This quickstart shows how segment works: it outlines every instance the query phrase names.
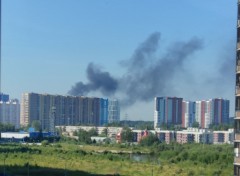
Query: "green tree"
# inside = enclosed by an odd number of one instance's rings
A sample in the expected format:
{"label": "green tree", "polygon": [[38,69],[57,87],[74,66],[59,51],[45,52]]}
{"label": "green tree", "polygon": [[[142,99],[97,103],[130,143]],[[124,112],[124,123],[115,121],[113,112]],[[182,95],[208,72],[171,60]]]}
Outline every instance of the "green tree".
{"label": "green tree", "polygon": [[33,120],[31,124],[31,125],[35,130],[36,131],[40,131],[41,129],[41,124],[39,120]]}
{"label": "green tree", "polygon": [[199,128],[199,122],[197,122],[195,121],[192,125],[192,127],[197,128]]}
{"label": "green tree", "polygon": [[124,127],[121,133],[121,138],[122,142],[132,142],[133,140],[133,134],[132,130],[128,127]]}
{"label": "green tree", "polygon": [[0,123],[0,132],[13,131],[15,131],[15,129],[14,125],[10,124],[6,124]]}
{"label": "green tree", "polygon": [[107,137],[108,135],[108,128],[106,128],[108,127],[104,128],[101,134],[101,136]]}
{"label": "green tree", "polygon": [[94,136],[98,136],[98,134],[96,128],[92,128],[88,131],[88,135],[91,137]]}
{"label": "green tree", "polygon": [[49,141],[48,140],[44,140],[41,142],[42,146],[46,146],[49,145]]}
{"label": "green tree", "polygon": [[140,145],[145,146],[150,146],[157,143],[158,145],[159,141],[159,140],[157,136],[151,133],[149,133],[149,135],[145,137],[142,139],[141,138]]}
{"label": "green tree", "polygon": [[[164,130],[168,130],[170,127],[171,126],[166,123],[162,122],[160,125],[159,123],[159,127]],[[172,126],[173,126],[173,125],[172,124]]]}
{"label": "green tree", "polygon": [[80,129],[77,134],[79,142],[89,144],[91,143],[91,139],[89,133],[86,131],[82,129]]}
{"label": "green tree", "polygon": [[209,126],[209,128],[216,131],[219,130],[228,130],[229,128],[233,128],[232,125],[228,124],[223,124],[215,125],[213,124]]}
{"label": "green tree", "polygon": [[107,126],[110,127],[120,127],[124,126],[120,123],[122,122],[111,122],[113,123],[108,123]]}
{"label": "green tree", "polygon": [[97,136],[98,134],[96,128],[93,128],[88,131],[86,131],[82,129],[80,129],[77,133],[78,138],[79,142],[88,144],[92,143],[91,138],[93,136]]}

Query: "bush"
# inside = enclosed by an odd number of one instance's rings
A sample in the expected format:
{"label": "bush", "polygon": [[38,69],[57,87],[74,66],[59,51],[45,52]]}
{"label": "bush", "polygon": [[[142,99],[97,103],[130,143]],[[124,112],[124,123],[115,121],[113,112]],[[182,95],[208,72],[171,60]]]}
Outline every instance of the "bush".
{"label": "bush", "polygon": [[191,170],[188,172],[188,176],[194,176],[195,174],[195,172]]}
{"label": "bush", "polygon": [[110,154],[106,157],[108,157],[108,160],[112,161],[113,159],[113,155]]}
{"label": "bush", "polygon": [[47,140],[43,140],[41,143],[42,146],[46,146],[50,144],[49,143]]}
{"label": "bush", "polygon": [[221,175],[221,170],[217,169],[219,170],[215,170],[213,173],[214,176],[217,175]]}
{"label": "bush", "polygon": [[61,144],[58,143],[58,144],[53,145],[57,148],[61,148],[62,147]]}

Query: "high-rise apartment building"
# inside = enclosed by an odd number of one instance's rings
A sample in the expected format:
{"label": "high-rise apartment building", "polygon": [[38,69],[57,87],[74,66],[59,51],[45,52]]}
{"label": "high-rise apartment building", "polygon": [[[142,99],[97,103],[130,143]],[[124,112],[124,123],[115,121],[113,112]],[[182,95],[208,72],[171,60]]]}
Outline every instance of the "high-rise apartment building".
{"label": "high-rise apartment building", "polygon": [[230,105],[229,100],[218,98],[206,100],[196,101],[195,102],[191,101],[182,101],[182,98],[160,97],[155,98],[154,121],[154,127],[157,128],[165,124],[172,125],[180,124],[184,128],[192,127],[198,123],[198,127],[203,128],[208,128],[212,125],[216,125],[227,124],[229,123],[229,107]]}
{"label": "high-rise apartment building", "polygon": [[195,120],[196,104],[195,102],[189,101],[183,101],[182,106],[182,127],[185,128],[192,127],[193,123],[194,125]]}
{"label": "high-rise apartment building", "polygon": [[15,100],[11,100],[4,102],[6,101],[0,101],[0,122],[4,124],[10,124],[15,126],[15,128],[19,128],[20,126],[20,105],[18,100],[14,99]]}
{"label": "high-rise apartment building", "polygon": [[120,121],[120,108],[119,101],[115,99],[113,100],[109,100],[108,103],[109,103],[108,106],[108,121],[109,123],[118,122]]}
{"label": "high-rise apartment building", "polygon": [[101,98],[100,101],[100,126],[102,126],[109,123],[109,119],[108,119],[109,117],[108,112],[109,114],[108,110],[109,104],[109,100]]}
{"label": "high-rise apartment building", "polygon": [[199,124],[199,127],[204,128],[209,128],[209,126],[211,123],[210,116],[211,108],[210,104],[211,105],[210,101],[206,101],[205,100],[201,101],[196,101],[196,109],[195,118],[196,122],[200,123]]}
{"label": "high-rise apartment building", "polygon": [[182,127],[192,127],[192,124],[195,122],[199,123],[199,127],[202,128],[209,128],[210,125],[214,125],[227,124],[229,123],[229,100],[224,99],[220,98],[216,98],[214,99],[197,101],[195,102],[187,102],[183,101]]}
{"label": "high-rise apartment building", "polygon": [[235,176],[239,176],[240,174],[240,0],[238,0],[238,10],[237,15],[238,19],[237,20],[237,37],[236,56],[236,85],[235,90],[236,88],[235,97],[235,117],[234,130],[235,134],[234,147],[235,156],[234,161],[234,174]]}
{"label": "high-rise apartment building", "polygon": [[162,125],[178,125],[182,124],[182,98],[172,97],[155,97],[154,117],[154,126],[155,128],[159,128]]}
{"label": "high-rise apartment building", "polygon": [[211,123],[214,125],[224,124],[228,124],[229,122],[229,100],[227,100],[220,98],[215,98],[217,99],[213,99],[209,100],[211,101],[211,113],[210,115],[211,119]]}
{"label": "high-rise apartment building", "polygon": [[[31,125],[33,121],[37,121],[40,123],[43,130],[49,130],[52,125],[64,125],[89,125],[100,126],[108,123],[108,99],[97,98],[68,96],[54,95],[45,94],[27,93],[22,94],[21,115],[21,125],[25,126],[29,124]],[[54,121],[51,120],[52,114],[52,109],[54,108],[55,117]]]}

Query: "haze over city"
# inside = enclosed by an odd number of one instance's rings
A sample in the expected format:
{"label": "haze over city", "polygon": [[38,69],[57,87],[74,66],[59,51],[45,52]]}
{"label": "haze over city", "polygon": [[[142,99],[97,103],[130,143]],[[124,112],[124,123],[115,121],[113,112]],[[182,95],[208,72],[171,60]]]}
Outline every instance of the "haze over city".
{"label": "haze over city", "polygon": [[23,92],[31,92],[68,95],[66,94],[76,95],[99,96],[106,98],[117,98],[122,102],[121,119],[125,119],[125,114],[128,114],[128,119],[135,120],[153,120],[153,105],[155,96],[174,96],[181,97],[187,100],[197,100],[221,97],[231,100],[231,116],[234,110],[234,79],[236,31],[236,2],[227,0],[221,1],[214,0],[210,1],[204,0],[197,3],[191,0],[173,1],[150,1],[145,0],[139,1],[104,1],[54,0],[50,1],[44,0],[39,1],[21,0],[2,0],[2,92],[10,94],[12,98],[19,98]]}

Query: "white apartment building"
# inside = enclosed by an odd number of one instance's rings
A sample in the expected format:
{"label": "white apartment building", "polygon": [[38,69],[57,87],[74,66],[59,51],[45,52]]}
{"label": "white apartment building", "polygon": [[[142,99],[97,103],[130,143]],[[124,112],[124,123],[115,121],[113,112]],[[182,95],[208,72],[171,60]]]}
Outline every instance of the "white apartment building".
{"label": "white apartment building", "polygon": [[234,139],[234,130],[232,129],[228,129],[228,131],[213,131],[213,144],[220,144],[227,143],[232,144]]}
{"label": "white apartment building", "polygon": [[27,93],[23,93],[25,94],[22,94],[21,106],[20,117],[20,124],[23,126],[27,126],[29,123],[28,124],[30,116],[29,113],[29,94]]}
{"label": "white apartment building", "polygon": [[15,100],[10,100],[6,102],[0,101],[0,122],[4,124],[10,124],[15,126],[15,128],[19,128],[20,126],[20,105],[18,100],[14,99]]}
{"label": "white apartment building", "polygon": [[177,142],[182,144],[187,143],[199,143],[212,144],[213,142],[213,134],[211,130],[205,129],[191,128],[186,129],[188,130],[178,131],[176,133],[176,140]]}
{"label": "white apartment building", "polygon": [[87,131],[91,130],[92,129],[96,129],[96,130],[99,135],[102,134],[105,129],[107,129],[107,134],[108,132],[107,136],[110,137],[115,137],[117,133],[120,133],[121,132],[123,128],[121,127],[104,127],[88,126],[56,126],[57,129],[60,129],[65,132],[70,136],[72,136],[74,132],[76,132],[80,130],[81,129]]}
{"label": "white apartment building", "polygon": [[116,99],[112,100],[109,100],[108,103],[108,123],[119,122],[120,120],[120,105],[118,100]]}
{"label": "white apartment building", "polygon": [[183,101],[183,104],[182,109],[183,107],[182,111],[183,115],[182,113],[182,127],[187,128],[189,125],[189,102],[185,101]]}
{"label": "white apartment building", "polygon": [[204,113],[205,117],[203,125],[203,128],[209,128],[209,125],[212,124],[211,115],[211,100],[209,101],[205,101],[205,112]]}
{"label": "white apartment building", "polygon": [[210,101],[206,101],[202,100],[204,101],[196,101],[196,111],[195,116],[196,122],[198,122],[200,127],[203,128],[209,128],[209,124],[210,125],[212,121],[211,120],[211,103]]}

